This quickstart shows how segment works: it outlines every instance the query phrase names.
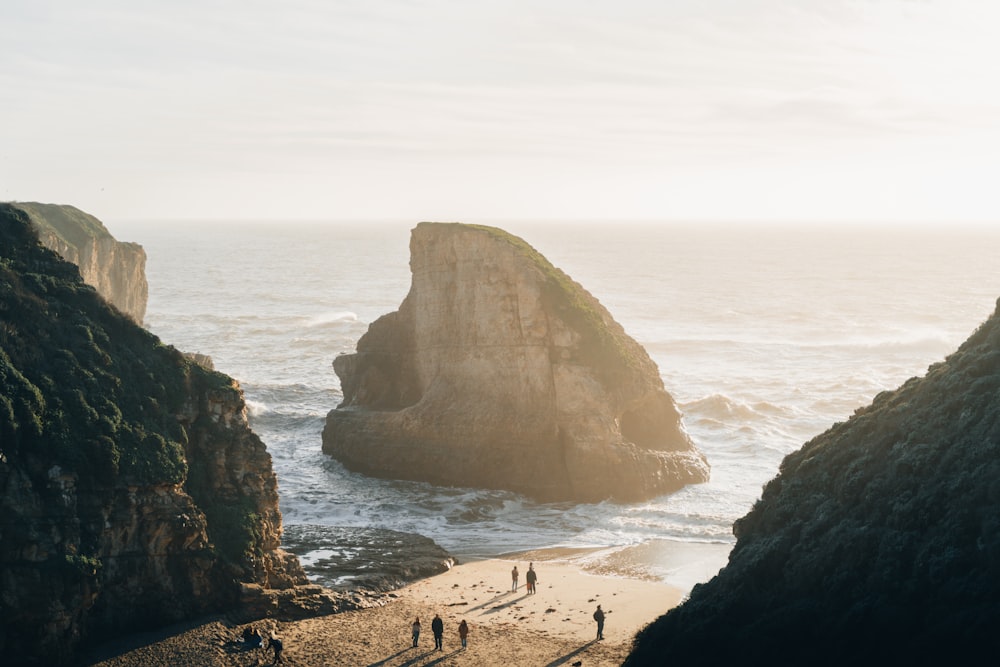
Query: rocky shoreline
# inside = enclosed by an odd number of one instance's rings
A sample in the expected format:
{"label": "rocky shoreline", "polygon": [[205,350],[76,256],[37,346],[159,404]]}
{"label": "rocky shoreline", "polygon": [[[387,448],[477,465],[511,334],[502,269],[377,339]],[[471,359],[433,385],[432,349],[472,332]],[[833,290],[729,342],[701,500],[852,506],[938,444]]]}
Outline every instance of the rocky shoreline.
{"label": "rocky shoreline", "polygon": [[336,591],[362,591],[380,593],[395,590],[420,579],[446,572],[457,563],[456,559],[430,539],[417,534],[373,528],[348,528],[305,524],[285,526],[283,542],[285,549],[298,557],[311,582]]}

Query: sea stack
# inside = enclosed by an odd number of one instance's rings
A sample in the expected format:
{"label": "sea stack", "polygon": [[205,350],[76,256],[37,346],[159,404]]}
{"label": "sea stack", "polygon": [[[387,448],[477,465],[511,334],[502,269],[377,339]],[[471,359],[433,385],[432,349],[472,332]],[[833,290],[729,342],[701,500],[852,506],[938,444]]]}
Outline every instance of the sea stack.
{"label": "sea stack", "polygon": [[497,228],[478,225],[424,222],[411,231],[411,289],[397,311],[376,319],[358,342],[356,353],[338,356],[332,364],[341,381],[344,401],[328,414],[322,448],[352,470],[379,477],[428,481],[436,484],[512,490],[542,501],[638,501],[708,480],[709,466],[687,436],[675,401],[665,390],[656,365],[594,297],[521,239]]}
{"label": "sea stack", "polygon": [[836,424],[784,459],[777,477],[767,484],[751,512],[734,524],[736,543],[727,566],[710,582],[696,586],[687,601],[640,632],[625,666],[636,667],[659,665],[971,665],[996,654],[1000,601],[1000,303],[997,310],[955,353],[894,391],[885,391],[845,422]]}

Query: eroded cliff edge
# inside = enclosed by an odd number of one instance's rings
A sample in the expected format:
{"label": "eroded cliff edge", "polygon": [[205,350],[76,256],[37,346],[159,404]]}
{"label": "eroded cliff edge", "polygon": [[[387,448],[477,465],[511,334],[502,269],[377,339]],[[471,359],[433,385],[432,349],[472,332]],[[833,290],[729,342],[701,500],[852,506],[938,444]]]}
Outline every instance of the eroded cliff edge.
{"label": "eroded cliff edge", "polygon": [[954,353],[896,390],[880,393],[872,403],[787,456],[753,509],[733,526],[737,541],[727,566],[710,582],[695,587],[686,603],[657,620],[640,634],[626,665],[931,665],[976,664],[997,654],[997,625],[1000,620],[1000,302],[997,311]]}
{"label": "eroded cliff edge", "polygon": [[66,664],[82,642],[174,622],[210,611],[260,605],[253,613],[267,613],[279,598],[256,594],[268,588],[290,592],[308,583],[298,561],[278,548],[282,529],[276,481],[265,446],[248,426],[242,392],[232,379],[194,363],[113,308],[80,278],[77,268],[43,246],[24,212],[12,206],[0,203],[0,652],[6,664]]}
{"label": "eroded cliff edge", "polygon": [[40,240],[66,260],[77,265],[84,281],[93,286],[109,302],[138,323],[143,323],[148,299],[148,286],[145,274],[146,255],[144,249],[136,243],[117,241],[99,219],[72,206],[26,202],[18,202],[11,204],[26,213],[38,232]]}
{"label": "eroded cliff edge", "polygon": [[327,415],[322,448],[350,468],[374,476],[420,480],[441,484],[513,490],[544,501],[638,500],[674,491],[685,485],[707,480],[709,467],[684,430],[676,403],[665,390],[655,363],[596,299],[522,240],[497,228],[456,223],[421,223],[411,232],[411,289],[397,311],[377,319],[357,344],[357,353],[339,356],[334,362],[345,400]]}

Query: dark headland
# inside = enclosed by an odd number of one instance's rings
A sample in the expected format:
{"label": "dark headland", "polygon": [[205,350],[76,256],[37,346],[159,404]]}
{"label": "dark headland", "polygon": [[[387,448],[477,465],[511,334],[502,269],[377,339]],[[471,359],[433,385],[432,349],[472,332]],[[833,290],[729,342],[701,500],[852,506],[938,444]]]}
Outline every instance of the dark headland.
{"label": "dark headland", "polygon": [[643,630],[626,665],[952,665],[994,662],[1000,643],[1000,310],[996,311],[954,354],[894,391],[883,392],[844,423],[837,424],[786,458],[750,513],[735,523],[736,543],[727,566],[712,581],[695,587],[688,601]]}

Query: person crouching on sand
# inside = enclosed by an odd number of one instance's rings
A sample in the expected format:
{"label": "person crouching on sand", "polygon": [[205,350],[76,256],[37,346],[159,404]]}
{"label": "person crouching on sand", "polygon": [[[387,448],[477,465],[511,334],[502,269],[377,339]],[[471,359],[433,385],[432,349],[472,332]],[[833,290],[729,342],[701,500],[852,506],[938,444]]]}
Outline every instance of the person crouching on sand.
{"label": "person crouching on sand", "polygon": [[419,619],[420,618],[416,618],[412,625],[412,646],[417,648],[421,627]]}
{"label": "person crouching on sand", "polygon": [[461,641],[461,645],[463,649],[467,648],[467,639],[469,632],[469,628],[467,624],[466,620],[463,619],[460,624],[458,629],[458,633]]}

